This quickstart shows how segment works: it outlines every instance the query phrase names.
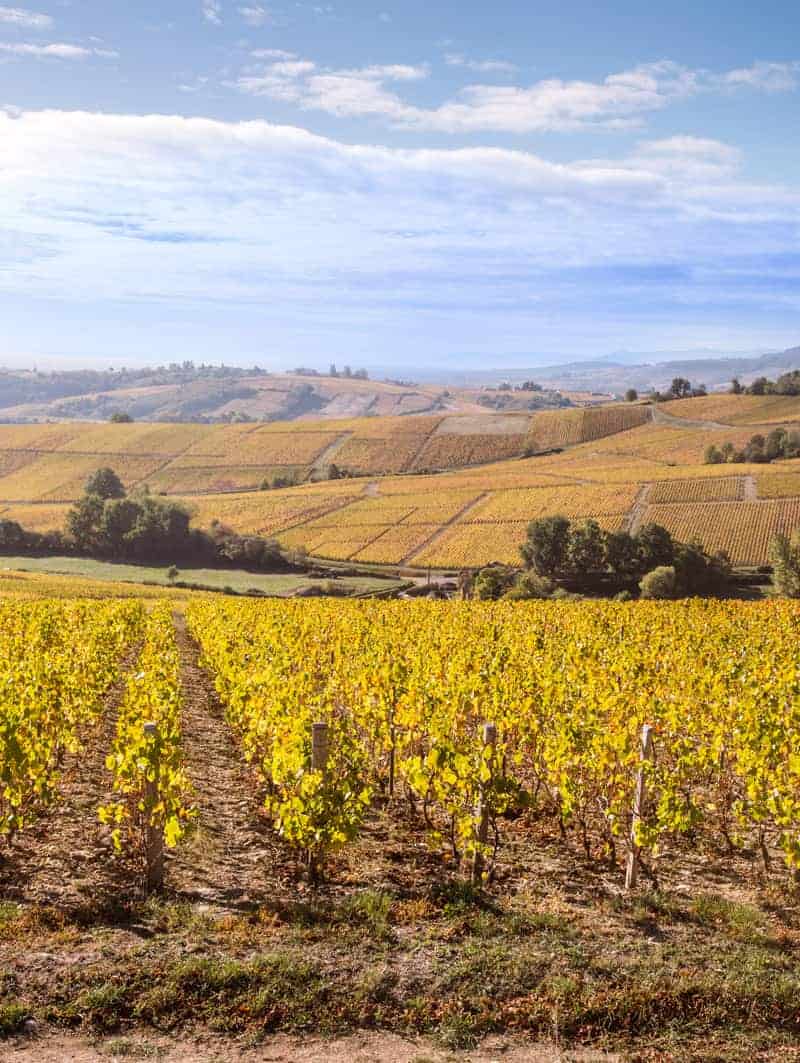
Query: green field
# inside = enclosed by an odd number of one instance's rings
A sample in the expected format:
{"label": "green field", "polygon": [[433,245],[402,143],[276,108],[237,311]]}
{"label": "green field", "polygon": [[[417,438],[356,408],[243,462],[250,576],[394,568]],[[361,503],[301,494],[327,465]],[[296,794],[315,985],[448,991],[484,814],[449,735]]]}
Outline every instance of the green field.
{"label": "green field", "polygon": [[[64,556],[34,558],[22,556],[3,556],[0,560],[0,569],[29,572],[57,574],[104,581],[170,586],[173,582],[168,577],[169,566],[139,565]],[[197,567],[180,568],[175,581],[184,585],[215,589],[221,591],[228,589],[238,593],[257,591],[266,595],[280,597],[288,596],[305,587],[324,586],[327,580],[312,579],[302,574],[266,574],[233,569],[217,569]],[[350,577],[336,581],[343,587],[358,593],[366,593],[387,590],[400,585],[400,581],[375,577]]]}

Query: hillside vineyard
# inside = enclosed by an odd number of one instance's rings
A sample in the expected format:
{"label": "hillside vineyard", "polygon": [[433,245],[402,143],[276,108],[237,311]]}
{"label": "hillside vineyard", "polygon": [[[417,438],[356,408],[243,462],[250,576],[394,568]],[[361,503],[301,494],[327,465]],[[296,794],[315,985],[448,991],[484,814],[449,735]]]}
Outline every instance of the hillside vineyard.
{"label": "hillside vineyard", "polygon": [[[492,868],[511,832],[544,818],[591,854],[603,853],[620,869],[633,846],[663,860],[688,837],[694,847],[779,853],[790,867],[800,866],[800,660],[800,606],[791,602],[543,603],[220,602],[197,599],[187,606],[187,624],[220,695],[226,716],[215,725],[229,730],[250,770],[265,813],[264,827],[319,869],[330,852],[348,844],[380,807],[400,807],[426,825],[429,846],[444,862]],[[0,828],[5,841],[26,845],[26,830],[59,805],[64,758],[79,751],[104,725],[102,696],[116,676],[126,681],[100,787],[110,798],[92,813],[114,829],[108,844],[140,862],[150,881],[161,881],[164,846],[180,846],[205,798],[188,784],[181,734],[184,694],[172,616],[163,602],[147,613],[141,604],[17,603],[4,609],[1,639],[0,772],[4,781]],[[636,783],[641,771],[649,797],[633,824]],[[652,759],[641,762],[643,725],[652,728]]]}
{"label": "hillside vineyard", "polygon": [[275,538],[287,549],[301,549],[320,559],[436,568],[479,567],[493,561],[516,564],[528,521],[557,513],[574,520],[592,518],[608,530],[636,531],[647,522],[661,523],[679,540],[699,535],[708,551],[725,550],[735,565],[766,565],[771,536],[790,533],[800,522],[800,460],[706,464],[709,447],[743,449],[752,437],[782,427],[791,433],[800,427],[800,397],[720,395],[645,406],[627,404],[521,413],[361,418],[347,421],[220,425],[174,424],[80,424],[0,425],[0,515],[38,532],[62,527],[70,504],[82,493],[87,477],[100,466],[111,465],[129,490],[143,489],[181,501],[190,509],[195,525],[208,528],[216,519],[240,533]]}

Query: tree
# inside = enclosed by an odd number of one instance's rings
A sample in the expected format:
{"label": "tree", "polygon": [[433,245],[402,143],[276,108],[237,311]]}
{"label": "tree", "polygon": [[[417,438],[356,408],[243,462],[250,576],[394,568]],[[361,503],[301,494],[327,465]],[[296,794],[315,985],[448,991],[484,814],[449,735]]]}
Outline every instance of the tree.
{"label": "tree", "polygon": [[670,395],[674,398],[681,398],[690,397],[692,390],[691,383],[687,378],[677,377],[672,380],[670,388]]}
{"label": "tree", "polygon": [[657,567],[669,566],[673,564],[675,547],[670,533],[663,526],[653,523],[642,526],[636,537],[636,541],[640,563],[641,571],[646,572]]}
{"label": "tree", "polygon": [[721,464],[725,460],[721,451],[714,444],[710,444],[706,449],[704,453],[704,462],[707,464]]}
{"label": "tree", "polygon": [[26,546],[26,533],[20,524],[16,521],[5,519],[0,519],[0,550],[7,551],[12,551]]}
{"label": "tree", "polygon": [[773,567],[772,584],[775,593],[783,597],[794,598],[800,598],[800,529],[795,529],[789,538],[784,535],[776,535],[770,543],[770,559]]}
{"label": "tree", "polygon": [[625,393],[625,401],[630,403],[638,400],[638,391],[634,388],[629,388]]}
{"label": "tree", "polygon": [[800,395],[800,370],[793,370],[779,376],[775,384],[771,389],[777,394],[793,396]]}
{"label": "tree", "polygon": [[85,493],[103,499],[120,499],[125,497],[125,490],[121,481],[112,468],[103,466],[90,476],[85,485]]}
{"label": "tree", "polygon": [[566,563],[570,526],[569,520],[561,515],[536,519],[530,523],[527,530],[527,539],[520,549],[526,567],[534,569],[540,576],[554,576],[562,571]]}
{"label": "tree", "polygon": [[734,377],[731,383],[730,393],[734,395],[740,395],[744,390],[738,378]]}
{"label": "tree", "polygon": [[111,423],[119,424],[122,423],[133,423],[133,418],[128,412],[114,412],[109,419]]}
{"label": "tree", "polygon": [[765,451],[766,461],[772,461],[784,455],[787,438],[787,434],[785,430],[779,427],[772,430],[766,438]]}
{"label": "tree", "polygon": [[174,582],[177,578],[179,574],[179,570],[176,565],[171,565],[167,571],[167,576],[170,582]]}
{"label": "tree", "polygon": [[762,396],[766,394],[770,387],[770,381],[764,376],[756,378],[747,389],[750,394],[755,395]]}
{"label": "tree", "polygon": [[520,600],[543,599],[550,597],[554,589],[553,583],[530,570],[518,575],[511,589],[507,591],[504,597],[513,600]]}
{"label": "tree", "polygon": [[129,553],[137,537],[135,530],[141,514],[141,507],[139,503],[129,498],[105,500],[98,524],[98,544],[103,551],[115,556],[124,556]]}
{"label": "tree", "polygon": [[505,595],[513,585],[516,575],[513,569],[499,564],[492,564],[481,569],[475,578],[473,591],[474,597],[480,600],[496,600]]}
{"label": "tree", "polygon": [[605,534],[595,520],[590,519],[570,528],[567,545],[567,565],[571,572],[577,575],[600,571],[604,566],[606,553],[605,546]]}
{"label": "tree", "polygon": [[783,456],[786,458],[792,458],[800,456],[800,432],[796,431],[787,432],[783,445]]}
{"label": "tree", "polygon": [[636,576],[641,570],[641,563],[638,541],[626,531],[607,533],[605,541],[606,563],[612,574],[622,578]]}
{"label": "tree", "polygon": [[66,521],[66,528],[67,534],[74,542],[77,548],[83,552],[92,552],[100,548],[101,543],[100,524],[103,515],[104,501],[99,495],[87,493],[74,504],[67,514]]}
{"label": "tree", "polygon": [[679,544],[675,550],[674,568],[676,573],[678,591],[682,597],[722,594],[726,591],[731,575],[731,566],[727,555],[721,552],[711,555],[706,553],[701,543],[693,541],[686,544]]}
{"label": "tree", "polygon": [[659,566],[645,574],[639,584],[641,597],[647,599],[669,599],[677,597],[678,587],[675,568],[671,566]]}
{"label": "tree", "polygon": [[763,435],[757,434],[752,437],[745,447],[744,454],[745,461],[753,463],[764,463],[767,459],[765,449],[765,439]]}

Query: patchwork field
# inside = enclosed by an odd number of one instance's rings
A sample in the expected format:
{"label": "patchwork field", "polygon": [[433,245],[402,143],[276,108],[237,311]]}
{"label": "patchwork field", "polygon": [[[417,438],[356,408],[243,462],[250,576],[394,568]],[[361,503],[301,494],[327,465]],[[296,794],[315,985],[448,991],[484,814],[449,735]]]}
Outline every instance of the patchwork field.
{"label": "patchwork field", "polygon": [[538,450],[593,439],[643,423],[649,413],[644,407],[612,406],[529,414],[478,414],[449,416],[377,417],[319,422],[217,425],[181,424],[132,424],[0,425],[0,502],[70,502],[80,495],[85,478],[100,464],[111,464],[129,487],[145,485],[154,491],[169,494],[203,494],[255,490],[278,475],[300,482],[326,478],[332,464],[342,473],[363,476],[439,471],[523,456]]}
{"label": "patchwork field", "polygon": [[[790,406],[772,396],[712,396],[662,405],[654,422],[645,406],[614,406],[523,414],[465,414],[407,418],[377,418],[275,425],[82,425],[0,426],[0,515],[39,531],[62,526],[69,501],[79,494],[87,475],[100,464],[112,465],[130,488],[139,485],[186,501],[198,527],[220,520],[242,533],[277,537],[285,546],[332,560],[449,568],[516,561],[528,521],[557,512],[573,519],[596,518],[604,527],[636,530],[644,521],[657,520],[682,540],[698,536],[708,548],[727,550],[736,564],[766,564],[771,536],[800,526],[800,459],[764,464],[704,465],[704,452],[710,442],[742,445],[753,432],[743,423],[761,424]],[[258,490],[265,478],[292,474],[304,482],[284,489]],[[338,480],[315,480],[331,462],[356,475]]]}

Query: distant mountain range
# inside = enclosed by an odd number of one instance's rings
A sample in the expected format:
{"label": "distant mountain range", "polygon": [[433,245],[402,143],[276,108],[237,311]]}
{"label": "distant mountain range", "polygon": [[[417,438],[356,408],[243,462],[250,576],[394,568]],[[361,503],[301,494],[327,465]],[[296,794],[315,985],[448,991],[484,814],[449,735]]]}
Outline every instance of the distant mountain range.
{"label": "distant mountain range", "polygon": [[736,376],[745,384],[760,376],[775,377],[789,370],[800,368],[800,346],[780,352],[747,357],[685,359],[646,364],[627,364],[616,362],[577,362],[566,365],[545,367],[534,372],[534,377],[550,387],[562,390],[591,391],[620,394],[632,386],[641,392],[665,389],[674,377],[686,377],[695,385],[704,384],[710,391],[725,386]]}
{"label": "distant mountain range", "polygon": [[800,346],[782,351],[750,356],[669,358],[663,361],[636,361],[636,355],[622,354],[618,356],[572,361],[555,365],[542,365],[519,368],[453,371],[447,370],[409,371],[409,375],[418,376],[425,381],[464,386],[495,385],[503,380],[513,384],[531,378],[553,390],[619,395],[632,386],[641,392],[666,389],[674,377],[680,376],[690,379],[693,384],[703,384],[710,390],[723,388],[735,375],[745,384],[762,375],[773,378],[788,370],[800,368]]}
{"label": "distant mountain range", "polygon": [[[139,369],[40,372],[0,368],[0,422],[13,423],[78,420],[101,421],[122,412],[137,420],[197,422],[310,420],[446,412],[526,411],[563,404],[562,392],[579,404],[621,395],[632,386],[642,394],[655,389],[664,390],[677,375],[712,390],[725,388],[735,375],[745,384],[762,375],[772,378],[800,366],[800,346],[782,352],[724,358],[685,358],[642,364],[614,358],[573,361],[565,364],[511,369],[418,371],[411,367],[402,374],[419,382],[365,379],[362,373],[332,376],[304,369],[290,373],[185,363]],[[516,384],[530,380],[540,385],[539,391],[497,389],[500,383]]]}

